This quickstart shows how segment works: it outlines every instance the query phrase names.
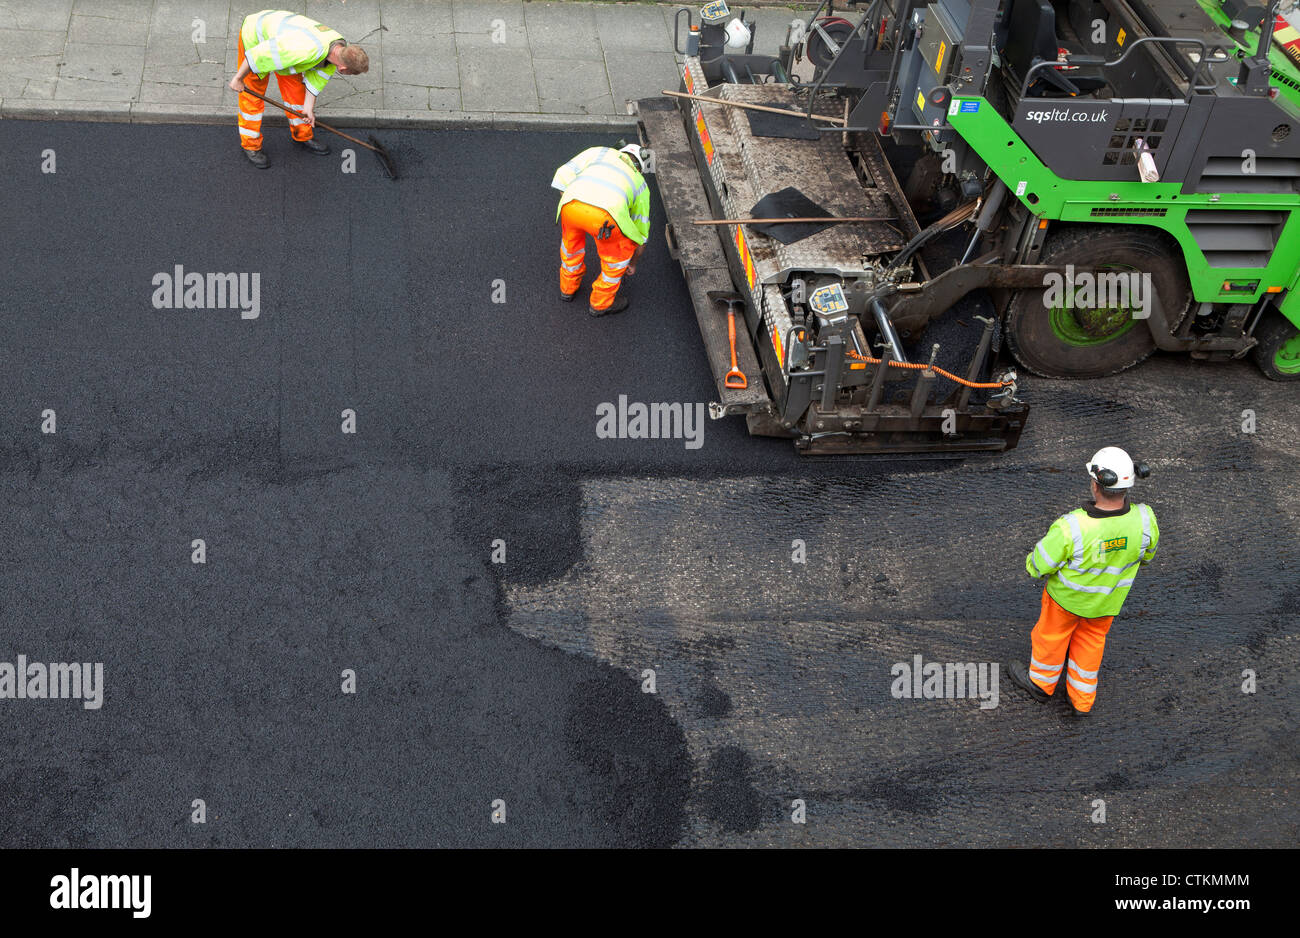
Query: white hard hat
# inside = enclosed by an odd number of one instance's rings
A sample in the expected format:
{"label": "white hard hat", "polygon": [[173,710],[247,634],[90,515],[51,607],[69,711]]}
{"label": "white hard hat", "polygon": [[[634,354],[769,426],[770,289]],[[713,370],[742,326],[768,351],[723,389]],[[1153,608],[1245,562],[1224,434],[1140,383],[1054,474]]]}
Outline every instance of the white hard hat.
{"label": "white hard hat", "polygon": [[631,155],[637,166],[642,172],[646,171],[648,160],[647,152],[640,146],[636,144],[630,144],[621,148],[619,152]]}
{"label": "white hard hat", "polygon": [[738,52],[746,49],[750,41],[752,34],[748,26],[739,19],[732,19],[725,28],[726,37],[725,50]]}
{"label": "white hard hat", "polygon": [[1133,486],[1135,479],[1135,468],[1134,461],[1123,449],[1116,447],[1104,447],[1094,454],[1087,466],[1088,475],[1104,488],[1114,488],[1127,489]]}

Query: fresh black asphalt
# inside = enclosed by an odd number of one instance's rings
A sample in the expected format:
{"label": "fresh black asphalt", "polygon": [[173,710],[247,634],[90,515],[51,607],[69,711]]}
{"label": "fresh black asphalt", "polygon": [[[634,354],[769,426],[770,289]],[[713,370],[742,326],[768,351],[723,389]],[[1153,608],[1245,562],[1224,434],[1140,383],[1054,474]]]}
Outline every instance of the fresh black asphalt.
{"label": "fresh black asphalt", "polygon": [[[728,831],[753,830],[761,809],[744,780],[757,757],[733,746],[693,761],[682,721],[629,670],[511,629],[508,592],[553,584],[585,556],[592,517],[580,491],[587,480],[764,478],[775,516],[821,519],[830,500],[898,491],[897,474],[922,480],[926,498],[966,500],[958,515],[976,517],[1001,465],[994,456],[947,463],[900,459],[801,460],[788,442],[750,438],[740,420],[709,421],[699,450],[675,440],[599,440],[594,427],[601,402],[707,402],[715,396],[681,274],[662,243],[658,200],[649,252],[628,285],[632,309],[599,321],[558,299],[554,169],[583,147],[614,141],[580,134],[383,131],[402,173],[394,182],[361,150],[353,173],[341,172],[340,140],[324,159],[292,149],[283,127],[267,129],[268,172],[247,165],[231,128],[4,121],[0,126],[0,220],[4,224],[0,315],[0,660],[103,661],[106,704],[92,712],[71,701],[0,700],[0,846],[667,845],[687,841],[697,814]],[[235,309],[154,309],[155,274],[184,271],[260,273],[260,317],[248,321]],[[1072,504],[1080,486],[1061,485],[1054,457],[1028,448],[1033,470],[1029,527],[1044,525]],[[1088,412],[1090,394],[1058,384],[1036,402],[1128,434],[1126,414]],[[856,799],[915,789],[878,766],[854,788]],[[974,616],[998,609],[1003,600],[968,582],[955,591]],[[923,534],[941,554],[947,530],[937,514]],[[207,803],[207,824],[189,823],[194,798]],[[206,541],[207,564],[190,563],[193,539]],[[340,693],[343,669],[356,671],[357,694]],[[703,614],[725,609],[700,583]],[[40,433],[43,411],[57,413],[57,434]],[[494,800],[506,802],[507,824],[490,823]],[[1099,754],[1088,778],[1114,779]],[[1180,381],[1186,362],[1152,364]],[[1239,385],[1252,381],[1238,364],[1223,373]],[[355,411],[356,433],[341,433],[344,410]],[[505,541],[506,564],[490,562],[496,540]],[[57,172],[41,173],[45,150],[53,150]],[[1289,532],[1289,505],[1273,511]]]}

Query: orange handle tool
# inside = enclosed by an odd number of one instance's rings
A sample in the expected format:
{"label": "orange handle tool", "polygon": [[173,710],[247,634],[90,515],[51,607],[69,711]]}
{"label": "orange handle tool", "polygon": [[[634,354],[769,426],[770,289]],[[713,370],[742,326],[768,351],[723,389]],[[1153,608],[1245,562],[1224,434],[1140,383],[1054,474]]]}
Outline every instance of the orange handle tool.
{"label": "orange handle tool", "polygon": [[724,377],[724,386],[729,389],[747,389],[747,378],[738,368],[737,360],[735,310],[734,305],[729,305],[728,318],[731,368]]}

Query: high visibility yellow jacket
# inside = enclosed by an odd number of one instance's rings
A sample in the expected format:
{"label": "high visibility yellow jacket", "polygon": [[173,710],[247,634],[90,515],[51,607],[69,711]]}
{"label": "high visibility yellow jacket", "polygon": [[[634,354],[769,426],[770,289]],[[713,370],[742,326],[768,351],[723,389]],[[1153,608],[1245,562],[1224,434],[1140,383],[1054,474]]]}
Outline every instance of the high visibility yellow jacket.
{"label": "high visibility yellow jacket", "polygon": [[337,69],[333,64],[325,61],[332,43],[344,39],[340,33],[305,16],[286,11],[266,10],[246,16],[241,27],[241,36],[247,61],[253,72],[262,77],[272,71],[282,74],[301,74],[308,91],[317,96]]}
{"label": "high visibility yellow jacket", "polygon": [[1026,557],[1026,570],[1035,578],[1047,577],[1045,590],[1062,607],[1076,615],[1091,618],[1117,615],[1122,607],[1140,566],[1150,562],[1158,548],[1159,532],[1154,513],[1146,504],[1126,504],[1122,510],[1102,511],[1091,504],[1059,517]]}
{"label": "high visibility yellow jacket", "polygon": [[594,147],[583,151],[557,170],[551,185],[562,191],[563,195],[557,207],[556,219],[565,203],[576,200],[606,210],[618,225],[624,235],[637,244],[644,244],[649,235],[649,213],[650,199],[647,185],[641,173],[630,166],[617,149],[606,147]]}

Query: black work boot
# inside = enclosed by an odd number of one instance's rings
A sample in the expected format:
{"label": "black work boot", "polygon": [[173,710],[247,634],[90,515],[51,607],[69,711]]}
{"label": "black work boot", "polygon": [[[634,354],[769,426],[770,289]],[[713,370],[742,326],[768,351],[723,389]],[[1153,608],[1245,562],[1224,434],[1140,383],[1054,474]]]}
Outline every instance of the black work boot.
{"label": "black work boot", "polygon": [[328,155],[331,151],[329,146],[316,140],[312,137],[304,141],[293,141],[298,145],[314,155]]}
{"label": "black work boot", "polygon": [[589,314],[593,317],[599,317],[619,313],[627,309],[631,302],[626,297],[618,296],[610,306],[604,309],[599,309],[589,306]]}
{"label": "black work boot", "polygon": [[1074,707],[1073,701],[1070,702],[1072,712],[1075,717],[1084,718],[1090,716],[1090,711],[1081,711]]}
{"label": "black work boot", "polygon": [[565,302],[572,302],[576,296],[578,291],[576,290],[572,293],[566,293],[561,290],[560,293],[560,299]]}
{"label": "black work boot", "polygon": [[265,169],[269,167],[270,163],[269,158],[266,154],[259,150],[243,150],[244,154],[253,165],[260,169]]}
{"label": "black work boot", "polygon": [[1051,697],[1034,683],[1030,677],[1024,665],[1018,662],[1013,662],[1006,665],[1007,672],[1013,682],[1030,693],[1035,700],[1040,703],[1046,703]]}

